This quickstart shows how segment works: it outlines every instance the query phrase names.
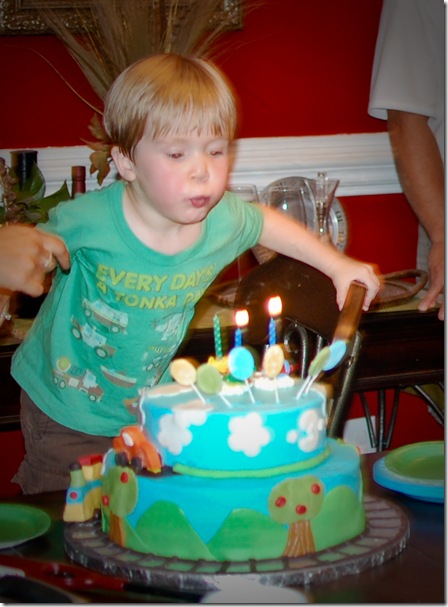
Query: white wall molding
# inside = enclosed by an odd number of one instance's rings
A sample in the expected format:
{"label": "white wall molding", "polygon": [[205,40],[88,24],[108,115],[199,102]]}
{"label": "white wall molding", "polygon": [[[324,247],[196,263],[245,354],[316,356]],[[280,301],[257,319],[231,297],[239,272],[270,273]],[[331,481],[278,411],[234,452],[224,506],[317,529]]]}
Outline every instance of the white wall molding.
{"label": "white wall molding", "polygon": [[[248,183],[255,184],[260,192],[272,181],[291,176],[315,177],[318,171],[326,171],[330,177],[338,178],[340,182],[336,196],[370,195],[400,192],[401,190],[393,160],[388,135],[384,133],[339,135],[307,137],[251,138],[237,140],[235,158],[230,181],[235,184]],[[98,187],[96,177],[89,174],[90,163],[89,158],[91,151],[87,146],[75,146],[71,147],[59,147],[37,148],[39,166],[45,176],[47,187],[46,193],[50,194],[58,189],[66,179],[70,187],[71,176],[71,166],[84,164],[87,168],[87,189],[94,189]],[[0,157],[5,158],[6,164],[10,164],[10,150],[0,149]],[[115,177],[116,173],[113,169],[104,183],[110,183]]]}

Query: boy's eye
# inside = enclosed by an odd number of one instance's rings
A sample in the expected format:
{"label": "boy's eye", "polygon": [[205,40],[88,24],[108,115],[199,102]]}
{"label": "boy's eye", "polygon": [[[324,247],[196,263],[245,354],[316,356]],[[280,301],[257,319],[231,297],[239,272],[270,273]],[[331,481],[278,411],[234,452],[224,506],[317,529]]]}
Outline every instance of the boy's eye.
{"label": "boy's eye", "polygon": [[179,152],[172,152],[168,153],[168,156],[173,159],[178,159],[183,157],[183,153]]}
{"label": "boy's eye", "polygon": [[228,145],[224,143],[221,143],[217,145],[210,148],[210,152],[209,152],[211,156],[217,156],[226,155],[228,152]]}

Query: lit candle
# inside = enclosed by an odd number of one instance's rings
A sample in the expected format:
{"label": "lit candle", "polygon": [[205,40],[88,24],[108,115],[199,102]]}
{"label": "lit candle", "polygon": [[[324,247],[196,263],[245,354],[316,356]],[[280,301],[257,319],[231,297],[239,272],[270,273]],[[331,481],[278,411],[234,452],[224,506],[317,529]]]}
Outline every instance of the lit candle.
{"label": "lit candle", "polygon": [[269,299],[268,304],[268,311],[270,316],[269,329],[269,345],[271,346],[275,345],[277,340],[276,329],[276,322],[275,317],[280,315],[282,311],[282,302],[280,296],[276,296]]}
{"label": "lit candle", "polygon": [[238,347],[242,346],[242,329],[248,324],[249,320],[249,316],[247,310],[238,310],[235,314],[235,321],[237,328],[235,332],[235,336],[234,347]]}
{"label": "lit candle", "polygon": [[218,359],[222,358],[223,353],[222,349],[222,345],[221,330],[219,318],[216,313],[213,318],[214,339],[215,345],[215,350],[216,358]]}

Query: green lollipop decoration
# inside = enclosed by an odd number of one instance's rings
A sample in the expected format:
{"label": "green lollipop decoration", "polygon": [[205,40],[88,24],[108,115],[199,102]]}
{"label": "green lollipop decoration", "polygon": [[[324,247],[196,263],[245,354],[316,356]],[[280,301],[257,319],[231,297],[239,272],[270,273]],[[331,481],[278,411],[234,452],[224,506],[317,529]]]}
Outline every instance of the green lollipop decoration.
{"label": "green lollipop decoration", "polygon": [[214,366],[208,363],[206,363],[199,366],[197,370],[197,385],[200,390],[205,393],[211,395],[219,394],[225,404],[230,408],[231,405],[221,392],[223,382],[223,378],[219,370]]}
{"label": "green lollipop decoration", "polygon": [[345,341],[341,340],[336,340],[331,344],[321,349],[314,359],[311,361],[306,379],[301,385],[296,396],[297,400],[303,393],[308,394],[312,384],[323,371],[327,371],[337,366],[343,358],[347,349],[347,345]]}

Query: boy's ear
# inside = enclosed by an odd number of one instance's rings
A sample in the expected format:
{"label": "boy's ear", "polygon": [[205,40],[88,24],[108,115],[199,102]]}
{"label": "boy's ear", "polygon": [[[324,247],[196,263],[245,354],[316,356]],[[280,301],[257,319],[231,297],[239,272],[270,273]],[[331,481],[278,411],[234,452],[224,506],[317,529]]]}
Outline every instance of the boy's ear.
{"label": "boy's ear", "polygon": [[116,167],[121,177],[126,181],[131,182],[135,180],[134,164],[130,158],[121,151],[119,149],[117,146],[113,146],[111,150],[111,155],[114,161]]}

